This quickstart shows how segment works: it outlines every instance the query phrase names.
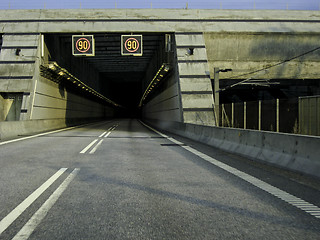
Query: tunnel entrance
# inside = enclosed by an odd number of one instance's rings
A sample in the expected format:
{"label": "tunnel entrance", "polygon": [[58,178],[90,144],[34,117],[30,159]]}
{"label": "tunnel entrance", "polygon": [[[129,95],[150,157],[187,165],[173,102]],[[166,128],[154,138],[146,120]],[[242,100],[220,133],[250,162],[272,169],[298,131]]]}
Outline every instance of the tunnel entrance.
{"label": "tunnel entrance", "polygon": [[139,117],[140,113],[138,105],[144,91],[159,69],[165,63],[169,63],[173,61],[173,56],[172,52],[168,50],[166,41],[168,33],[140,33],[143,37],[143,52],[142,56],[125,56],[121,55],[121,35],[128,35],[128,33],[96,33],[92,34],[95,40],[95,56],[74,56],[72,53],[72,35],[79,35],[79,33],[63,34],[47,34],[44,36],[45,48],[48,62],[55,62],[60,66],[67,70],[73,75],[89,86],[109,99],[119,104],[124,107],[116,110],[116,117]]}

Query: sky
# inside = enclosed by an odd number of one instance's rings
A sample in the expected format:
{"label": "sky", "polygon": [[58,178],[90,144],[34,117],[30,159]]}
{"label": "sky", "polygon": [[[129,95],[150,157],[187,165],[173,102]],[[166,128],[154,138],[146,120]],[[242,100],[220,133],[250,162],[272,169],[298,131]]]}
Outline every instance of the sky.
{"label": "sky", "polygon": [[184,8],[193,9],[263,9],[267,10],[271,9],[288,10],[320,10],[320,0],[0,0],[0,9],[77,9],[82,8],[86,9],[91,8],[107,8],[111,9],[118,8],[176,8],[180,9]]}

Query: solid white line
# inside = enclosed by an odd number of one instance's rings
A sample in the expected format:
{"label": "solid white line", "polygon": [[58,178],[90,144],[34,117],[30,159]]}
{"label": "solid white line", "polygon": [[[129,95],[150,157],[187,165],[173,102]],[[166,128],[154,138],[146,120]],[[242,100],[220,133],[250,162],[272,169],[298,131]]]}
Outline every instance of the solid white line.
{"label": "solid white line", "polygon": [[165,138],[168,138],[168,136],[164,134],[149,126],[143,122],[139,120],[140,123],[151,130],[155,132],[161,136]]}
{"label": "solid white line", "polygon": [[[220,168],[232,174],[261,189],[274,196],[279,198],[289,204],[296,207],[313,216],[319,218],[318,212],[316,213],[305,211],[310,208],[315,211],[320,211],[320,208],[308,202],[294,196],[261,180],[239,170],[221,162],[211,157],[192,148],[188,146],[180,146],[192,153],[207,161]],[[152,128],[140,121],[143,125],[154,131],[162,136],[167,136],[163,134]],[[178,142],[177,140],[170,138],[166,137],[173,142]]]}
{"label": "solid white line", "polygon": [[99,138],[101,138],[108,132],[106,131],[100,135]]}
{"label": "solid white line", "polygon": [[103,140],[104,139],[100,140],[98,144],[88,153],[91,154],[95,153],[95,152],[99,146],[100,146],[103,141]]}
{"label": "solid white line", "polygon": [[43,184],[30,195],[13,210],[4,218],[1,220],[0,225],[0,234],[4,231],[32,204],[42,193],[64,173],[67,169],[68,168],[62,168],[59,170]]}
{"label": "solid white line", "polygon": [[0,145],[3,145],[11,143],[20,141],[29,139],[42,136],[50,134],[57,133],[63,131],[71,130],[72,129],[80,127],[78,125],[77,127],[73,127],[67,128],[62,129],[48,132],[35,135],[25,137],[11,140],[3,142],[0,142]]}
{"label": "solid white line", "polygon": [[7,144],[24,140],[30,139],[47,135],[64,131],[71,130],[77,128],[86,127],[84,126],[93,125],[97,125],[101,123],[93,123],[95,124],[89,123],[89,124],[85,124],[77,126],[65,128],[57,130],[47,132],[30,136],[20,138],[6,141],[4,142],[0,142],[0,146],[3,145]]}
{"label": "solid white line", "polygon": [[92,148],[92,144],[93,145],[99,140],[97,139],[93,141],[86,147],[80,152],[82,154],[86,152],[91,146]]}
{"label": "solid white line", "polygon": [[111,133],[112,132],[108,132],[105,136],[106,139]]}
{"label": "solid white line", "polygon": [[30,219],[23,227],[15,236],[12,240],[25,240],[29,238],[29,237],[35,229],[44,218],[53,205],[54,205],[61,195],[66,189],[70,183],[74,178],[76,176],[80,169],[76,168],[69,175],[47,200]]}

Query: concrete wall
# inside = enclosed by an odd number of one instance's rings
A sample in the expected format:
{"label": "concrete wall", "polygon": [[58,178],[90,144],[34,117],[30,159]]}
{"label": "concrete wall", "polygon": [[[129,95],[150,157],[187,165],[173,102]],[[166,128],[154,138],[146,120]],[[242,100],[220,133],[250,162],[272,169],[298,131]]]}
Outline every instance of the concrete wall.
{"label": "concrete wall", "polygon": [[177,81],[174,81],[174,77],[167,81],[171,81],[172,85],[159,94],[149,102],[143,108],[143,118],[148,119],[156,120],[173,121],[182,122],[181,105],[180,96],[178,88],[178,84]]}
{"label": "concrete wall", "polygon": [[225,128],[217,127],[203,126],[192,124],[185,124],[176,122],[154,121],[148,121],[148,123],[162,130],[168,131],[209,145],[220,149],[247,157],[251,159],[264,162],[291,170],[315,176],[320,178],[320,161],[319,157],[320,151],[320,137],[278,133],[249,130]]}
{"label": "concrete wall", "polygon": [[177,56],[177,60],[179,72],[179,84],[181,95],[183,114],[183,123],[191,123],[203,125],[215,125],[213,110],[213,105],[214,103],[210,77],[205,44],[202,33],[196,33],[180,32],[175,34],[176,40]]}
{"label": "concrete wall", "polygon": [[[299,32],[303,33],[310,32],[319,32],[318,26],[320,17],[318,11],[296,11],[240,10],[207,10],[185,9],[71,9],[46,10],[43,9],[39,10],[0,10],[0,19],[5,21],[0,22],[0,32],[48,32],[52,33],[57,32],[133,32],[253,32]],[[23,19],[28,20],[23,23]]]}
{"label": "concrete wall", "polygon": [[[231,77],[251,72],[258,69],[262,69],[311,51],[319,47],[320,37],[320,33],[300,33],[296,32],[286,33],[279,33],[272,31],[269,33],[263,33],[259,32],[255,33],[246,32],[230,33],[208,32],[204,34],[209,64],[210,72],[213,77],[214,67],[219,67],[220,69],[229,68],[233,70],[232,72],[220,73],[220,80],[227,79]],[[263,79],[315,79],[320,78],[320,73],[318,70],[320,67],[320,59],[319,50],[309,53],[301,57],[275,67],[269,69],[268,72],[259,75],[258,78]],[[250,74],[239,78],[248,78],[257,74]]]}
{"label": "concrete wall", "polygon": [[[62,67],[68,70],[73,75],[92,88],[99,92],[101,92],[99,73],[93,66],[86,61],[85,57],[77,56],[78,57],[68,54],[72,52],[72,47],[71,43],[67,44],[61,40],[59,36],[50,34],[45,36],[45,50],[46,50],[44,58],[49,60],[52,59],[58,63]],[[42,61],[42,64],[46,62]]]}
{"label": "concrete wall", "polygon": [[[94,101],[86,96],[82,96],[81,92],[74,91],[68,87],[68,89],[64,83],[58,83],[45,78],[39,75],[34,92],[34,97],[30,119],[64,119],[68,122],[72,122],[78,119],[94,119],[108,117],[112,117],[114,113],[112,109],[99,102]],[[67,68],[73,66],[73,72],[70,70],[73,74],[78,76],[81,80],[94,88],[93,85],[97,88],[99,88],[99,79],[97,71],[90,69],[90,66],[83,66],[85,65],[81,59],[74,59],[76,60],[67,59],[61,55],[66,49],[58,43],[53,44],[51,47],[57,47],[50,50],[56,52],[52,54],[45,43],[45,44],[43,53],[39,54],[39,58],[41,58],[41,64],[45,65],[53,54],[58,55],[54,58],[60,61],[61,67]]]}
{"label": "concrete wall", "polygon": [[33,106],[31,119],[65,119],[67,123],[69,121],[73,121],[76,119],[85,119],[92,118],[92,119],[108,117],[113,117],[113,110],[109,107],[105,106],[102,104],[91,100],[78,94],[73,93],[67,90],[64,86],[41,77],[37,84]]}
{"label": "concrete wall", "polygon": [[[41,34],[20,33],[4,34],[2,47],[0,55],[0,108],[1,112],[0,117],[0,134],[4,139],[18,136],[16,135],[49,130],[90,121],[107,117],[113,117],[114,113],[112,108],[108,107],[104,104],[86,96],[79,92],[47,79],[40,76],[40,64],[48,63],[49,53],[46,47],[44,47],[45,51],[42,56]],[[14,103],[12,96],[16,97],[20,102]],[[83,82],[90,82],[87,77]],[[23,119],[22,123],[16,122]],[[99,82],[94,79],[94,83]],[[20,51],[16,54],[18,48]],[[13,118],[13,110],[15,114]],[[3,122],[6,120],[10,122]]]}
{"label": "concrete wall", "polygon": [[187,123],[193,123],[203,125],[215,125],[213,111],[213,96],[207,60],[207,56],[203,37],[203,33],[184,33],[180,32],[175,34],[175,44],[173,44],[174,52],[174,57],[171,64],[174,72],[166,85],[166,87],[161,93],[156,95],[144,108],[144,117],[148,119],[154,119],[170,121],[175,121]]}
{"label": "concrete wall", "polygon": [[[37,58],[40,35],[37,33],[13,33],[9,34],[7,33],[3,35],[3,41],[0,56],[0,92],[3,95],[21,95],[23,99],[19,109],[15,109],[21,113],[15,120],[21,120],[30,119],[31,103],[30,99],[33,97],[35,79],[37,78],[36,70],[36,66],[39,62],[39,58]],[[8,107],[8,101],[2,101],[2,115],[6,115],[4,108]],[[6,117],[8,116],[3,116],[3,120],[11,120]]]}
{"label": "concrete wall", "polygon": [[[167,32],[176,34],[179,81],[171,85],[153,100],[153,105],[149,105],[149,110],[154,112],[149,116],[155,119],[172,119],[173,116],[160,115],[155,112],[169,107],[177,107],[180,103],[180,110],[184,109],[182,117],[174,113],[174,120],[189,123],[208,125],[214,125],[212,108],[213,100],[209,77],[213,78],[213,67],[234,69],[233,73],[221,73],[220,78],[225,79],[237,74],[247,73],[254,69],[266,67],[278,62],[308,51],[318,46],[320,30],[320,16],[318,11],[265,11],[219,10],[137,9],[106,9],[94,10],[90,9],[62,10],[0,10],[0,33],[4,33],[3,40],[3,45],[0,57],[0,89],[6,92],[14,91],[24,93],[22,105],[22,120],[30,119],[31,115],[32,102],[38,100],[46,101],[50,99],[58,105],[62,103],[62,99],[56,99],[57,95],[52,95],[48,98],[44,99],[42,94],[48,94],[44,92],[36,93],[35,83],[39,82],[39,90],[44,83],[38,76],[38,59],[35,53],[39,44],[39,33],[55,33],[138,32]],[[316,52],[305,57],[292,61],[270,70],[270,77],[289,78],[319,78],[319,56]],[[23,56],[15,56],[15,48],[25,44],[27,48],[22,49]],[[194,47],[194,56],[189,56],[184,54],[189,47]],[[180,100],[168,100],[180,93]],[[161,101],[168,101],[167,103],[160,104]],[[79,67],[72,62],[72,66]],[[11,44],[15,45],[6,49]],[[269,74],[262,77],[268,78]]]}
{"label": "concrete wall", "polygon": [[163,56],[157,56],[155,55],[148,68],[145,78],[143,86],[143,90],[142,94],[154,77],[156,73],[163,63],[169,62],[171,66],[170,74],[161,84],[157,89],[155,94],[143,105],[142,110],[142,114],[145,119],[159,120],[172,121],[183,122],[183,119],[181,103],[181,97],[179,88],[178,73],[176,53],[175,49],[171,52],[166,53],[163,48],[159,50],[163,53],[159,55]]}
{"label": "concrete wall", "polygon": [[[0,92],[28,92],[32,87],[33,82],[32,79],[35,72],[35,64],[37,60],[36,56],[37,52],[39,38],[39,34],[11,34],[7,33],[3,35],[3,41],[0,54]],[[20,50],[16,56],[17,49],[21,49]]]}

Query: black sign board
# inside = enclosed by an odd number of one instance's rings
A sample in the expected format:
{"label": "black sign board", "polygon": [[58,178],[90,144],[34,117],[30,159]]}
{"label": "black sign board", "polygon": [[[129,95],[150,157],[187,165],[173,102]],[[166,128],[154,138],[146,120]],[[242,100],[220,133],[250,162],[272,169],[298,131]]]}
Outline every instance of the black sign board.
{"label": "black sign board", "polygon": [[92,35],[73,35],[72,38],[72,49],[73,55],[78,56],[93,56],[95,55],[94,40],[94,36]]}
{"label": "black sign board", "polygon": [[121,38],[121,54],[124,55],[142,56],[142,35],[122,35]]}

